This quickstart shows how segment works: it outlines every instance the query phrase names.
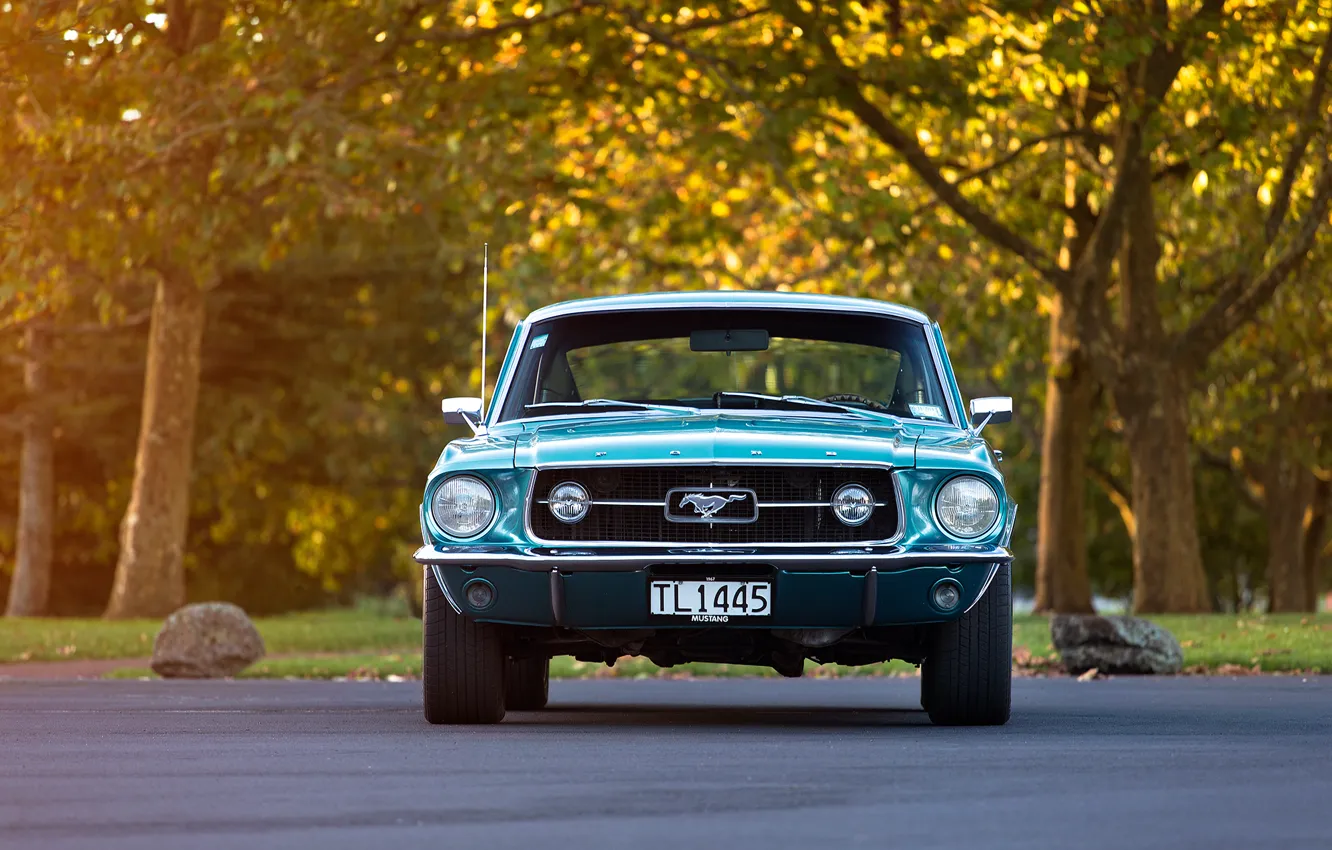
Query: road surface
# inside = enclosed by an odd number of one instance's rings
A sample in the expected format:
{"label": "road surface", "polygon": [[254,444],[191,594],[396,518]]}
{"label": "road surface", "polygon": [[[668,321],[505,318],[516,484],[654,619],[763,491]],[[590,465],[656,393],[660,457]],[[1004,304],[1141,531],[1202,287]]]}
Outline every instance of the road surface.
{"label": "road surface", "polygon": [[0,682],[0,848],[373,848],[384,847],[485,848],[880,848],[1318,848],[1332,848],[1332,678],[1017,680],[1013,722],[996,729],[934,729],[917,708],[914,679],[772,680],[607,680],[555,682],[548,712],[516,714],[497,727],[431,728],[420,717],[418,684],[290,682]]}

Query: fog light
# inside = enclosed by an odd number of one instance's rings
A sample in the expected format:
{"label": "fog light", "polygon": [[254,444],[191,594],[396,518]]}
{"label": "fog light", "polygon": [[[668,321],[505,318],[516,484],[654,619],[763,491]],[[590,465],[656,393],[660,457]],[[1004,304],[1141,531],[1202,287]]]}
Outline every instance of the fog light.
{"label": "fog light", "polygon": [[463,589],[467,604],[475,610],[484,610],[492,605],[496,595],[493,587],[489,582],[479,579],[474,579],[466,584]]}
{"label": "fog light", "polygon": [[932,600],[935,607],[945,612],[953,610],[959,605],[962,598],[962,589],[958,583],[950,579],[945,579],[937,582],[932,591]]}
{"label": "fog light", "polygon": [[591,502],[586,488],[576,482],[566,481],[555,486],[551,491],[548,498],[548,505],[551,512],[559,521],[569,524],[573,524],[580,521],[587,515]]}
{"label": "fog light", "polygon": [[831,508],[839,520],[847,526],[859,526],[869,519],[874,509],[874,499],[869,490],[858,484],[853,483],[844,485],[835,492],[831,501]]}

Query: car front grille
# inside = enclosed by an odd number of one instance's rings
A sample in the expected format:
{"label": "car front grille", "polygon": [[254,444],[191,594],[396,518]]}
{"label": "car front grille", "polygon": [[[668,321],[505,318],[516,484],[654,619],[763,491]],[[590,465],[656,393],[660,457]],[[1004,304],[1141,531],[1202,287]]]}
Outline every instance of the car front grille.
{"label": "car front grille", "polygon": [[[529,508],[530,527],[536,537],[549,542],[608,542],[716,545],[775,543],[840,544],[882,541],[895,537],[900,523],[893,471],[883,468],[796,466],[664,466],[542,469],[537,472]],[[877,504],[869,520],[858,526],[848,526],[839,521],[827,503],[839,487],[853,482],[868,488]],[[585,486],[593,502],[583,520],[570,524],[559,521],[545,504],[552,487],[569,480]],[[744,493],[745,497],[717,509],[711,522],[690,504],[678,504],[695,490],[704,496]],[[747,502],[751,491],[758,508]],[[667,494],[671,495],[669,520]]]}

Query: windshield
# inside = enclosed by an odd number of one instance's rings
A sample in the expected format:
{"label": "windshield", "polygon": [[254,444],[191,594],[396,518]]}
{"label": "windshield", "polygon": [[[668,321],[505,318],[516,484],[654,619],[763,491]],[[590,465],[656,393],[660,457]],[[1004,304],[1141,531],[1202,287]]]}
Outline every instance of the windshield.
{"label": "windshield", "polygon": [[690,310],[641,311],[570,316],[539,323],[532,327],[499,420],[548,415],[591,414],[628,410],[679,414],[678,408],[804,411],[854,415],[889,415],[918,420],[948,421],[947,406],[922,325],[876,315],[782,310]]}

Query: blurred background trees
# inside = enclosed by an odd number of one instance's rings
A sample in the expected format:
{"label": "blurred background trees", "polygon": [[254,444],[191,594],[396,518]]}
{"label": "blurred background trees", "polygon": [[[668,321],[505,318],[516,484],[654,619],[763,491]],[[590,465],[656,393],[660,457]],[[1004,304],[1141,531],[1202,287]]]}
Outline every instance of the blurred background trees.
{"label": "blurred background trees", "polygon": [[671,288],[762,288],[843,293],[915,304],[942,322],[967,395],[1013,394],[1021,424],[992,430],[1021,510],[1016,577],[1041,609],[1088,610],[1097,594],[1150,610],[1270,607],[1309,611],[1327,584],[1330,469],[1328,201],[1331,191],[1328,0],[1137,2],[630,3],[230,2],[226,0],[0,0],[0,522],[0,590],[11,614],[161,615],[186,598],[226,598],[262,613],[391,593],[410,580],[423,473],[451,433],[433,413],[438,396],[474,392],[479,376],[479,246],[492,244],[491,376],[512,325],[527,311],[557,298]]}

